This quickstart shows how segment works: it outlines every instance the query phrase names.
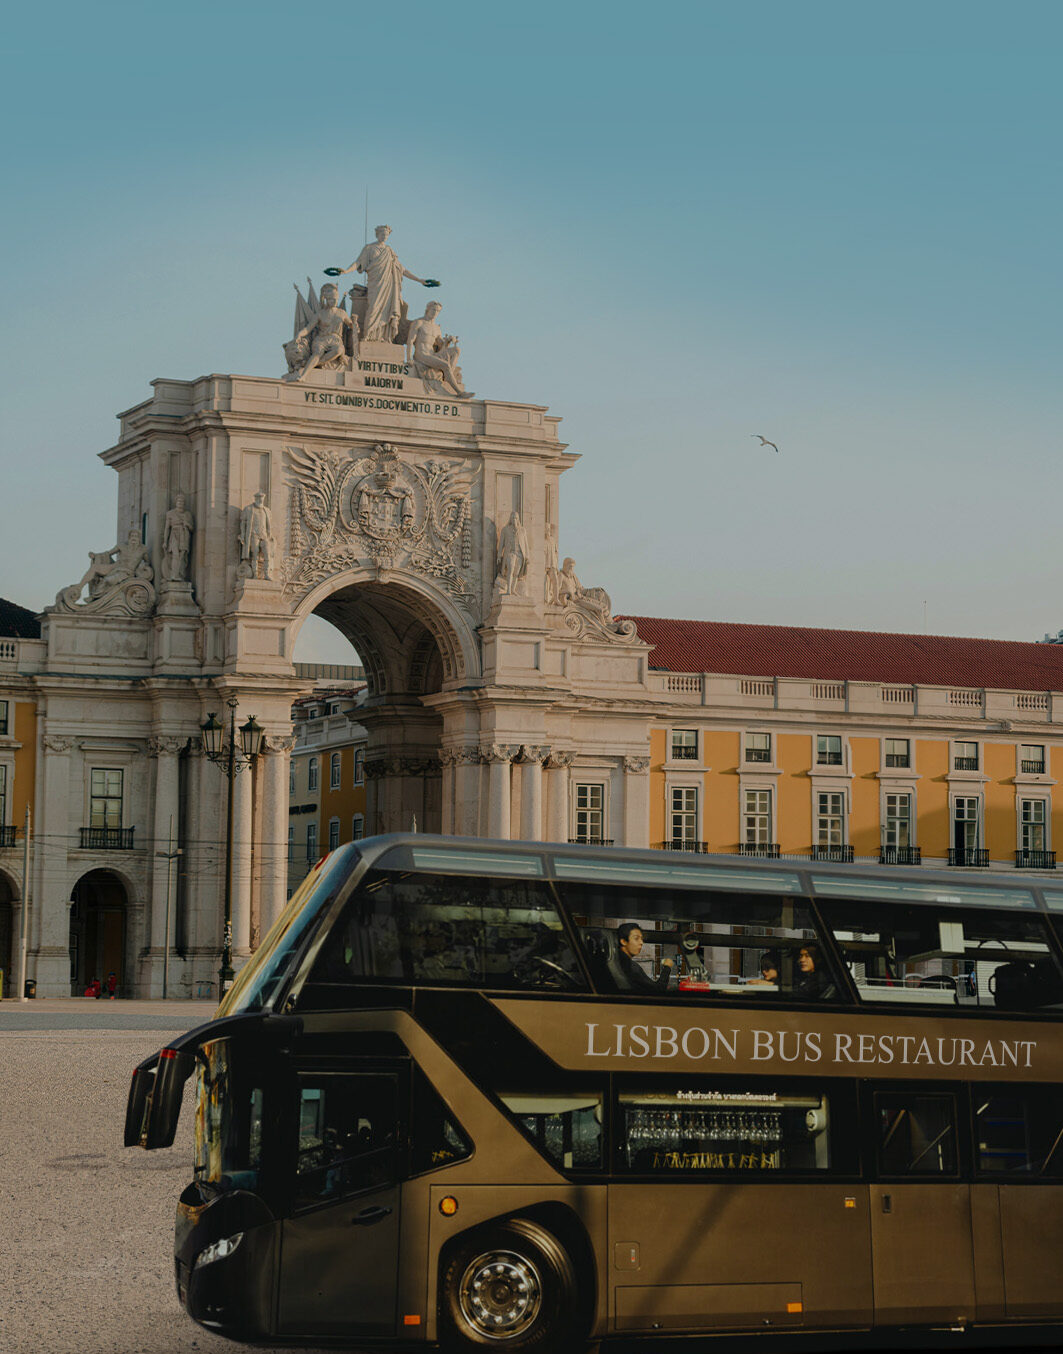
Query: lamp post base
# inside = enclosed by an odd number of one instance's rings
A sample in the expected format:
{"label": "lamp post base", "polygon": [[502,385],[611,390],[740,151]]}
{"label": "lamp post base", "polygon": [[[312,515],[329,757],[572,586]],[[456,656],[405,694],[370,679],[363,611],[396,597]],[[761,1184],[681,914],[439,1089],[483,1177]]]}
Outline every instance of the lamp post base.
{"label": "lamp post base", "polygon": [[224,996],[233,985],[235,974],[230,961],[225,961],[222,965],[219,972],[219,990],[220,996]]}

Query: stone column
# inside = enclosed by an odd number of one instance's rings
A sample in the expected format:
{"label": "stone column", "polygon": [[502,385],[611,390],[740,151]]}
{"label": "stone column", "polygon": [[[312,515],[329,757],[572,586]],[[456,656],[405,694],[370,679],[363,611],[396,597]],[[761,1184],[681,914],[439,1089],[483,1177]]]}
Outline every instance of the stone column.
{"label": "stone column", "polygon": [[523,745],[520,752],[521,798],[520,825],[520,839],[530,841],[539,841],[543,839],[543,763],[549,755],[549,747]]}
{"label": "stone column", "polygon": [[263,741],[268,750],[264,760],[264,798],[262,819],[260,917],[261,937],[265,936],[283,909],[286,901],[289,806],[288,785],[290,755],[295,743],[295,736],[283,737],[271,736]]}
{"label": "stone column", "polygon": [[474,837],[482,835],[480,820],[481,754],[477,747],[465,747],[458,750],[455,768],[454,834]]}
{"label": "stone column", "polygon": [[489,766],[488,789],[488,836],[497,839],[509,839],[511,835],[511,763],[517,749],[514,745],[491,744],[480,748],[481,759]]}
{"label": "stone column", "polygon": [[547,840],[567,842],[569,833],[569,787],[570,769],[575,755],[570,751],[551,750],[546,764],[548,772],[547,794],[548,810]]}
{"label": "stone column", "polygon": [[649,758],[644,756],[628,756],[623,758],[623,840],[619,844],[630,847],[649,847]]}
{"label": "stone column", "polygon": [[234,783],[234,811],[231,865],[232,873],[232,918],[234,955],[244,959],[250,954],[252,825],[252,783],[250,767],[246,766],[236,772]]}
{"label": "stone column", "polygon": [[[166,914],[168,897],[170,901],[171,936],[173,919],[173,898],[177,890],[170,885],[175,879],[180,859],[171,861],[159,857],[158,852],[170,853],[171,826],[173,833],[174,850],[179,840],[179,755],[188,739],[173,737],[156,737],[149,741],[149,756],[157,761],[153,830],[150,946],[154,956],[160,956],[171,938],[166,933]],[[156,994],[152,980],[152,996]]]}
{"label": "stone column", "polygon": [[[35,877],[31,901],[30,949],[36,950],[37,995],[41,997],[68,997],[71,991],[69,974],[70,887],[63,887],[61,872],[46,869],[49,852],[38,843],[35,849]],[[34,816],[33,831],[38,837],[43,831],[61,837],[67,832],[70,821],[70,757],[75,741],[71,736],[45,735],[41,741],[43,753],[43,811]],[[30,965],[27,972],[33,976],[34,968]]]}
{"label": "stone column", "polygon": [[445,835],[455,834],[455,810],[456,768],[461,751],[453,748],[442,748],[439,757],[442,769],[441,804],[441,832]]}

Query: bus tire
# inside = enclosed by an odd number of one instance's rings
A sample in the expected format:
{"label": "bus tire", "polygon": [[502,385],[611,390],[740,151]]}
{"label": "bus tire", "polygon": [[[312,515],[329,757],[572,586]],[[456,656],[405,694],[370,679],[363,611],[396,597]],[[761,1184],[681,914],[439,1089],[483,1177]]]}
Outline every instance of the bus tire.
{"label": "bus tire", "polygon": [[542,1351],[554,1354],[580,1347],[576,1271],[569,1254],[554,1236],[531,1220],[517,1218],[476,1231],[452,1251],[442,1273],[440,1307],[440,1335],[443,1348],[452,1351],[486,1350]]}

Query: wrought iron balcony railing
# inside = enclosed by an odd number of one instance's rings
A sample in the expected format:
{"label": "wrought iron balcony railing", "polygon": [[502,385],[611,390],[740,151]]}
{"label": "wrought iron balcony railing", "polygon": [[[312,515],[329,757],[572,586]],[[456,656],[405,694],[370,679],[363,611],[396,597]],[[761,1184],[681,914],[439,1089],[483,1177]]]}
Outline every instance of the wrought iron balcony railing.
{"label": "wrought iron balcony railing", "polygon": [[879,860],[881,864],[892,865],[921,865],[921,848],[917,846],[882,846],[880,850]]}
{"label": "wrought iron balcony railing", "polygon": [[134,828],[81,827],[80,832],[80,848],[102,850],[130,850],[134,848]]}
{"label": "wrought iron balcony railing", "polygon": [[948,855],[948,865],[953,866],[987,868],[989,864],[989,850],[982,848],[949,848]]}
{"label": "wrought iron balcony railing", "polygon": [[854,859],[854,848],[850,845],[812,845],[810,857],[813,861],[829,861],[845,863],[852,863]]}
{"label": "wrought iron balcony railing", "polygon": [[17,829],[16,825],[2,825],[0,828],[0,848],[8,848],[15,846]]}
{"label": "wrought iron balcony railing", "polygon": [[778,843],[740,843],[738,847],[738,854],[744,856],[775,859],[780,857],[780,847]]}
{"label": "wrought iron balcony railing", "polygon": [[1015,851],[1015,868],[1040,869],[1056,869],[1056,853],[1052,851],[1020,848]]}
{"label": "wrought iron balcony railing", "polygon": [[1044,774],[1045,770],[1045,764],[1044,760],[1024,760],[1020,762],[1022,774]]}
{"label": "wrought iron balcony railing", "polygon": [[599,837],[586,836],[584,837],[576,837],[568,839],[569,844],[577,844],[595,846],[614,846],[614,839],[607,839]]}
{"label": "wrought iron balcony railing", "polygon": [[697,760],[697,747],[688,745],[672,745],[671,750],[671,760]]}
{"label": "wrought iron balcony railing", "polygon": [[973,757],[957,756],[954,760],[954,769],[958,771],[977,771],[979,768],[977,757]]}
{"label": "wrought iron balcony railing", "polygon": [[673,839],[656,844],[655,849],[706,854],[710,851],[708,842],[680,839]]}

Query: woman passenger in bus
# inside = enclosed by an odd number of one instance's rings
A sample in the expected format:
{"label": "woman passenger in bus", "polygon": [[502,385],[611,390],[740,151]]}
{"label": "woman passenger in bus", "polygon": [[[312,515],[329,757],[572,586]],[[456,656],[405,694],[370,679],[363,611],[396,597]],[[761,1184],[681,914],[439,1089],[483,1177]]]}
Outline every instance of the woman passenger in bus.
{"label": "woman passenger in bus", "polygon": [[780,960],[776,951],[768,950],[761,955],[759,963],[760,976],[752,978],[747,981],[747,986],[758,985],[767,985],[775,987],[780,986]]}
{"label": "woman passenger in bus", "polygon": [[834,987],[817,945],[810,943],[801,947],[798,953],[798,974],[794,981],[792,992],[794,998],[804,1001],[814,1001],[828,998],[834,995]]}
{"label": "woman passenger in bus", "polygon": [[638,923],[622,923],[617,929],[619,948],[618,965],[631,990],[659,992],[667,990],[672,970],[672,960],[663,958],[661,972],[657,979],[651,978],[636,960],[644,945],[643,935]]}

